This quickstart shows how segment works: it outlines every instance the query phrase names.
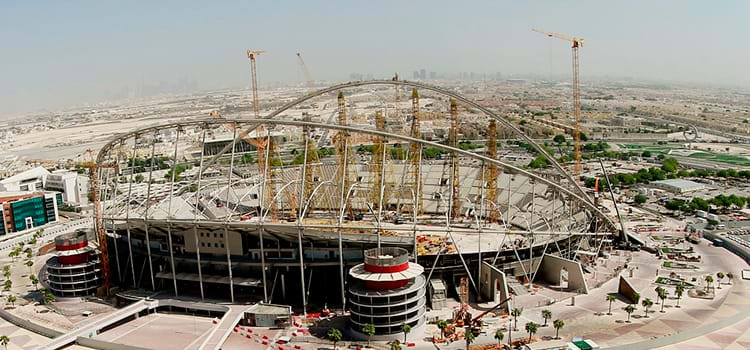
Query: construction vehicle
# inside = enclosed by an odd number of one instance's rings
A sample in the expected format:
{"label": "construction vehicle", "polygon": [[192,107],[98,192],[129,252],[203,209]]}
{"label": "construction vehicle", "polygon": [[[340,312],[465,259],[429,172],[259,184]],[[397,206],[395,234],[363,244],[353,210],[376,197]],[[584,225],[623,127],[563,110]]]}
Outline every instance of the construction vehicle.
{"label": "construction vehicle", "polygon": [[548,32],[537,29],[531,29],[534,31],[545,35],[549,37],[564,40],[572,43],[572,56],[573,82],[572,86],[573,90],[574,116],[575,118],[574,135],[575,145],[574,143],[575,156],[574,175],[580,175],[582,168],[581,160],[580,131],[581,133],[580,125],[581,121],[580,112],[581,108],[580,103],[579,63],[579,48],[583,45],[585,40],[582,38],[573,37],[568,35],[552,32]]}

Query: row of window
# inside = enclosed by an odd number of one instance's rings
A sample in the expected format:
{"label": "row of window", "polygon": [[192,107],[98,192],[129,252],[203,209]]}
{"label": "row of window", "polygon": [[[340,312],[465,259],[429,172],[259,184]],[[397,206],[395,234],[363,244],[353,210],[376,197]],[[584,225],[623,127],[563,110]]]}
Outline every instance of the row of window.
{"label": "row of window", "polygon": [[[225,248],[225,244],[224,243],[218,244],[220,243],[214,243],[212,247],[219,248],[219,245],[221,248]],[[211,247],[211,243],[209,242],[210,243],[201,242],[201,247]]]}
{"label": "row of window", "polygon": [[[223,233],[213,233],[213,237],[216,238],[222,238],[224,237]],[[209,238],[211,237],[211,233],[205,233],[205,236],[203,232],[201,232],[200,235],[200,237],[204,237]]]}

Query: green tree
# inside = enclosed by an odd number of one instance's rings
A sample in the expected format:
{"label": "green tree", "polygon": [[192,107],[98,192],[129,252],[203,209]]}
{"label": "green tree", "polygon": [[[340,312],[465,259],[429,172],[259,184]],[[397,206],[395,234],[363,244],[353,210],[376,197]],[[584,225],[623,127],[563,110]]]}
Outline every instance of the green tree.
{"label": "green tree", "polygon": [[676,159],[669,157],[671,158],[666,158],[663,160],[661,169],[669,173],[673,173],[677,171],[679,167],[679,163]]}
{"label": "green tree", "polygon": [[639,205],[643,204],[647,202],[648,197],[642,194],[637,194],[634,198],[634,202]]}
{"label": "green tree", "polygon": [[554,142],[557,144],[562,144],[566,142],[566,138],[564,135],[560,134],[554,136],[553,141]]}
{"label": "green tree", "polygon": [[683,284],[681,283],[675,287],[675,296],[677,300],[676,305],[675,307],[677,308],[681,307],[679,305],[679,301],[681,298],[684,292],[685,288]]}
{"label": "green tree", "polygon": [[504,334],[503,330],[499,329],[497,329],[494,335],[494,340],[495,338],[498,342],[498,345],[500,345],[504,339]]}
{"label": "green tree", "polygon": [[608,295],[607,294],[606,299],[609,303],[609,307],[607,315],[612,315],[611,309],[612,307],[612,303],[617,300],[617,297],[614,295]]}
{"label": "green tree", "polygon": [[511,311],[511,315],[514,319],[514,330],[517,330],[517,325],[518,317],[520,317],[523,311],[523,309],[519,308],[515,308]]}
{"label": "green tree", "polygon": [[653,155],[652,154],[650,151],[646,150],[641,153],[641,157],[645,158],[649,158]]}
{"label": "green tree", "polygon": [[445,320],[438,320],[436,325],[439,329],[441,333],[441,337],[442,339],[445,335],[445,330],[448,325],[448,322]]}
{"label": "green tree", "polygon": [[632,296],[634,308],[638,305],[641,297],[639,293],[635,292],[633,292]]}
{"label": "green tree", "polygon": [[718,272],[716,273],[717,279],[718,288],[721,289],[721,284],[725,275],[724,274],[723,272]]}
{"label": "green tree", "polygon": [[467,328],[467,330],[465,334],[466,348],[468,350],[469,350],[470,344],[474,342],[475,338],[476,338],[473,332],[469,331],[471,330]]}
{"label": "green tree", "polygon": [[648,310],[652,305],[653,307],[653,302],[650,298],[646,298],[641,302],[644,309],[644,317],[646,318],[650,317],[648,315]]}
{"label": "green tree", "polygon": [[0,337],[0,345],[1,345],[7,350],[8,345],[10,342],[9,336],[3,335],[1,336]]}
{"label": "green tree", "polygon": [[137,174],[136,176],[135,174],[135,180],[138,184],[139,183],[143,182],[144,178],[145,177],[141,174]]}
{"label": "green tree", "polygon": [[17,299],[14,295],[11,294],[6,297],[6,301],[11,304],[12,307],[14,307],[14,303],[15,303]]}
{"label": "green tree", "polygon": [[544,320],[543,328],[544,327],[546,327],[549,319],[551,319],[552,315],[552,313],[550,310],[546,309],[545,309],[541,311],[541,314]]}
{"label": "green tree", "polygon": [[390,350],[401,350],[402,348],[400,343],[398,339],[396,339],[392,341],[390,345]]}
{"label": "green tree", "polygon": [[42,297],[42,302],[45,304],[50,304],[50,303],[55,301],[56,299],[54,295],[47,289],[45,288],[40,290],[40,293]]}
{"label": "green tree", "polygon": [[709,274],[710,275],[706,275],[704,279],[706,283],[706,292],[709,292],[712,286],[714,280],[712,276]]}
{"label": "green tree", "polygon": [[728,272],[727,271],[726,276],[728,279],[729,284],[732,284],[732,279],[733,281],[734,276],[732,272]]}
{"label": "green tree", "polygon": [[369,324],[365,324],[362,328],[362,333],[368,336],[368,347],[370,344],[371,338],[374,334],[375,336],[375,327],[373,324],[367,323]]}
{"label": "green tree", "polygon": [[624,309],[628,316],[626,322],[626,323],[630,323],[631,322],[630,319],[631,314],[635,311],[635,306],[632,304],[628,304]]}
{"label": "green tree", "polygon": [[553,327],[554,327],[556,331],[555,335],[555,339],[559,339],[559,330],[563,328],[565,324],[563,320],[559,319],[553,321]]}
{"label": "green tree", "polygon": [[12,281],[8,279],[9,280],[5,280],[4,283],[3,290],[7,292],[8,290],[9,292],[12,287]]}
{"label": "green tree", "polygon": [[534,322],[527,322],[525,325],[525,330],[527,331],[529,335],[529,340],[527,341],[531,342],[531,340],[534,334],[537,332],[538,328],[538,324],[537,324]]}
{"label": "green tree", "polygon": [[342,340],[343,336],[340,330],[339,330],[335,328],[330,328],[327,333],[327,338],[331,341],[332,341],[334,348],[334,350],[336,349],[336,344],[340,341]]}
{"label": "green tree", "polygon": [[411,326],[405,323],[403,323],[401,329],[404,334],[404,342],[406,345],[407,341],[407,336],[408,334],[411,330]]}
{"label": "green tree", "polygon": [[29,267],[29,271],[30,275],[33,274],[32,268],[34,264],[33,260],[27,260],[25,263],[25,265]]}

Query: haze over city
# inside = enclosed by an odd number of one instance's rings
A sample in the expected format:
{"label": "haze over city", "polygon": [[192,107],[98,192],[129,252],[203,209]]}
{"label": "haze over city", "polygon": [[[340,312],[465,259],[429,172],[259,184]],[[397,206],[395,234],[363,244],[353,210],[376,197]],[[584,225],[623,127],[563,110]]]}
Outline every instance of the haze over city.
{"label": "haze over city", "polygon": [[469,2],[457,8],[451,1],[386,1],[353,3],[345,1],[307,2],[282,1],[278,2],[225,1],[220,5],[196,1],[137,1],[133,2],[45,1],[34,2],[10,0],[0,4],[0,22],[4,53],[0,63],[0,75],[5,83],[0,86],[0,115],[7,117],[38,110],[95,103],[132,97],[136,91],[143,95],[248,87],[245,47],[268,50],[262,63],[261,84],[276,82],[301,82],[303,78],[296,66],[294,53],[302,51],[317,80],[345,80],[352,71],[387,78],[397,71],[407,80],[413,70],[424,68],[444,74],[467,72],[567,78],[569,52],[563,43],[539,38],[530,28],[566,33],[587,39],[582,52],[582,83],[604,77],[629,78],[659,82],[680,82],[749,88],[750,75],[745,73],[750,51],[746,43],[750,27],[745,17],[750,11],[750,4],[741,0],[716,3],[697,1],[615,1],[539,2],[487,1]]}
{"label": "haze over city", "polygon": [[0,243],[0,346],[7,350],[337,350],[591,350],[750,349],[750,84],[748,2],[648,1],[400,1],[358,2],[332,1],[235,1],[29,2],[10,0],[0,3]]}

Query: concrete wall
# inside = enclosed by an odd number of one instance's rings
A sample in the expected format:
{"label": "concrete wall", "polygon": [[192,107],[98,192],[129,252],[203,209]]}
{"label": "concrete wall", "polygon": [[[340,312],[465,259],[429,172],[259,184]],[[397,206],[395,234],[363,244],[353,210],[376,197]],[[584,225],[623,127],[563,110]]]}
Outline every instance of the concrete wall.
{"label": "concrete wall", "polygon": [[632,304],[635,300],[634,299],[634,294],[636,291],[628,281],[621,275],[618,284],[618,293]]}
{"label": "concrete wall", "polygon": [[13,324],[19,327],[29,330],[33,332],[50,338],[54,338],[61,335],[62,333],[56,330],[48,328],[42,325],[37,324],[27,319],[21,318],[12,314],[8,312],[3,309],[0,309],[0,317]]}
{"label": "concrete wall", "polygon": [[567,291],[574,291],[583,294],[588,294],[588,289],[580,263],[575,261],[552,255],[546,254],[543,257],[536,274],[535,281],[541,280],[553,285],[560,285],[561,279],[561,269],[566,268],[568,275],[568,287]]}
{"label": "concrete wall", "polygon": [[[502,301],[509,297],[509,293],[505,274],[496,267],[486,262],[482,262],[480,274],[481,274],[481,283],[479,287],[481,297],[485,300],[491,300],[497,303]],[[506,303],[499,309],[509,313],[509,307],[510,303]]]}
{"label": "concrete wall", "polygon": [[84,337],[78,337],[75,342],[79,345],[90,348],[102,350],[151,350],[151,349],[139,347],[123,344],[115,343]]}

